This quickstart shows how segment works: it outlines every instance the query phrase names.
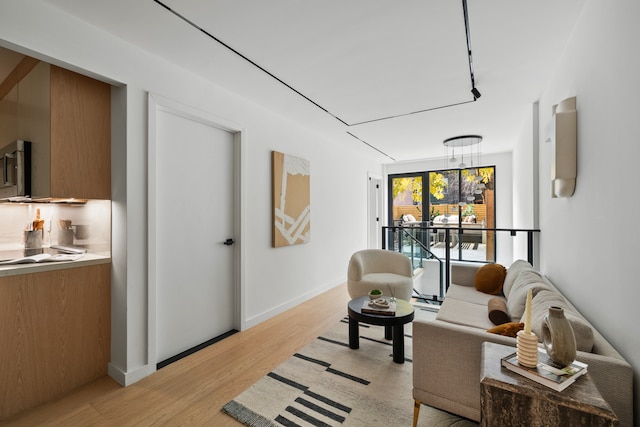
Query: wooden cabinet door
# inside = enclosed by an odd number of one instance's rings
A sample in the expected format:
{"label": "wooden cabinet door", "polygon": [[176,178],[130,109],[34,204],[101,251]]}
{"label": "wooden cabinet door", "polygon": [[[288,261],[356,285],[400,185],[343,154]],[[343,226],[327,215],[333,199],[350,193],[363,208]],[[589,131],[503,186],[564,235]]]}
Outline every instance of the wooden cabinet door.
{"label": "wooden cabinet door", "polygon": [[3,392],[0,402],[0,420],[60,396],[82,385],[106,375],[110,358],[110,263],[91,266],[5,277],[0,277],[0,347],[4,350],[0,367],[0,382]]}
{"label": "wooden cabinet door", "polygon": [[110,182],[111,161],[110,110],[111,89],[110,85],[59,67],[51,65],[51,197],[69,197],[95,199],[111,199]]}

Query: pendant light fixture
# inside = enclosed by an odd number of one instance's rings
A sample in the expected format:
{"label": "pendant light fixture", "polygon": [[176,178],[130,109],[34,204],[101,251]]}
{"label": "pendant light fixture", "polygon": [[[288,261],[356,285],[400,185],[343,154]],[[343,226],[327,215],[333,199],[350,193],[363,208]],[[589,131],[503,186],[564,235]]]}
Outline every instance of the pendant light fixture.
{"label": "pendant light fixture", "polygon": [[455,156],[455,147],[452,151],[452,155],[450,159],[449,160],[450,163],[454,163],[457,162],[457,158]]}
{"label": "pendant light fixture", "polygon": [[[456,162],[455,153],[455,148],[459,147],[461,150],[461,163],[457,165],[459,169],[464,169],[468,167],[464,160],[466,147],[469,147],[469,156],[471,164],[471,167],[479,166],[480,150],[479,144],[482,142],[482,136],[476,135],[463,135],[449,138],[443,141],[445,149],[451,148],[452,152],[449,162]],[[476,146],[475,157],[475,162],[474,159],[474,146]]]}
{"label": "pendant light fixture", "polygon": [[460,164],[459,163],[459,168],[462,169],[466,168],[467,166],[464,162],[464,148],[462,151],[462,160]]}

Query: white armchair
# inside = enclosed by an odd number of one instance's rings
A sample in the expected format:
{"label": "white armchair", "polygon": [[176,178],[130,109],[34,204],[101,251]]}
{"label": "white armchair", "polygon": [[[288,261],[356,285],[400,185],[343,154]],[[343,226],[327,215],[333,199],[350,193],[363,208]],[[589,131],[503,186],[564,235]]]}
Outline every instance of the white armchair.
{"label": "white armchair", "polygon": [[367,295],[373,289],[381,289],[385,295],[394,296],[399,299],[410,301],[413,291],[413,273],[410,259],[402,253],[380,249],[368,249],[356,252],[351,257],[348,268],[348,291],[351,298]]}

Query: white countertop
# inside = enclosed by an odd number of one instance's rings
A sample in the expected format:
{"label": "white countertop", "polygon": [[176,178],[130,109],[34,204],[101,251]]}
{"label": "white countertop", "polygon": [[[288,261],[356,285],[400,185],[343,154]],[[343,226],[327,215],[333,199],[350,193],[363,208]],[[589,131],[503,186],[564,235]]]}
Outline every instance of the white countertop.
{"label": "white countertop", "polygon": [[111,257],[108,255],[102,255],[94,253],[85,253],[82,257],[76,260],[70,261],[21,264],[4,265],[0,266],[0,277],[4,277],[50,271],[60,270],[100,264],[106,264],[111,262]]}

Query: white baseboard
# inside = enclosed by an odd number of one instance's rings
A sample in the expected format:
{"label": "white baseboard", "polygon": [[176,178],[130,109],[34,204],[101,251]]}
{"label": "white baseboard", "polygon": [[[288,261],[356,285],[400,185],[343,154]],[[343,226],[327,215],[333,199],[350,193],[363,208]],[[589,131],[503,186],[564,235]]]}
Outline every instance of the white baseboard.
{"label": "white baseboard", "polygon": [[110,363],[108,366],[108,375],[121,385],[126,387],[156,372],[156,366],[150,364],[144,365],[132,371],[128,372],[123,371],[118,367]]}
{"label": "white baseboard", "polygon": [[341,278],[326,283],[319,287],[300,296],[290,300],[250,318],[246,319],[243,323],[242,328],[243,330],[247,329],[284,312],[289,309],[294,307],[314,297],[332,289],[346,282],[346,278]]}

